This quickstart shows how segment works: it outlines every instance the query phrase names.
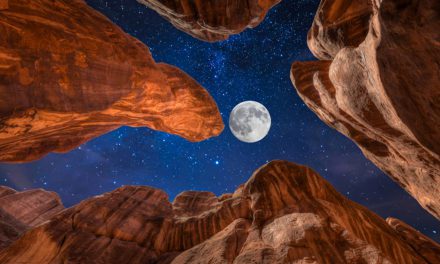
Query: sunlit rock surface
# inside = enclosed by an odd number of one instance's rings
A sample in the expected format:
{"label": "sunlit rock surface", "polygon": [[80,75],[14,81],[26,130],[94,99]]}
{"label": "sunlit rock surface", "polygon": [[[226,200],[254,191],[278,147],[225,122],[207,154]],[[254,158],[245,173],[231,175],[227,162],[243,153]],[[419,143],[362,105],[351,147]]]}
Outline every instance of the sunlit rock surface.
{"label": "sunlit rock surface", "polygon": [[139,41],[125,33],[105,17],[88,6],[82,0],[63,1],[39,0],[32,1],[20,0],[0,2],[0,161],[19,162],[35,160],[50,152],[66,152],[91,139],[125,125],[135,127],[143,126],[181,136],[191,141],[199,141],[219,134],[223,128],[223,123],[215,103],[208,93],[194,80],[177,68],[163,63],[155,63],[147,47]]}
{"label": "sunlit rock surface", "polygon": [[21,235],[25,230],[39,225],[51,218],[62,210],[64,209],[60,199],[57,194],[39,189],[19,192],[4,186],[0,186],[0,250],[6,247]]}
{"label": "sunlit rock surface", "polygon": [[291,72],[291,78],[301,98],[322,120],[356,142],[366,156],[401,186],[407,190],[423,207],[436,217],[440,218],[440,41],[440,2],[436,0],[391,1],[336,0],[338,1],[322,1],[308,36],[308,43],[311,50],[320,61],[294,63]]}
{"label": "sunlit rock surface", "polygon": [[280,2],[282,0],[231,0],[227,1],[209,0],[136,0],[140,3],[154,10],[170,22],[177,28],[199,39],[211,42],[225,40],[231,35],[240,33],[247,28],[253,28],[260,24],[271,7]]}
{"label": "sunlit rock surface", "polygon": [[109,193],[89,199],[60,213],[47,222],[23,234],[21,238],[0,253],[0,263],[171,263],[176,264],[193,263],[268,263],[394,263],[398,264],[413,263],[437,263],[439,245],[413,230],[409,236],[392,222],[388,223],[364,207],[349,200],[340,194],[325,180],[309,168],[284,161],[273,161],[256,171],[252,177],[232,194],[226,194],[218,197],[208,192],[183,192],[171,204],[164,192],[150,187],[126,186]]}

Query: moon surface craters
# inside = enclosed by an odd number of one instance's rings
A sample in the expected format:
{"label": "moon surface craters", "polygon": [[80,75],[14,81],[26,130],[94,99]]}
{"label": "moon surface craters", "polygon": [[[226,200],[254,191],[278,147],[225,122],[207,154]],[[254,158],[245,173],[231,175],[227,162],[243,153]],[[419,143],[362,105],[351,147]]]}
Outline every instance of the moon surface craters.
{"label": "moon surface craters", "polygon": [[264,105],[254,101],[245,101],[235,106],[230,115],[229,124],[230,129],[234,136],[241,141],[249,143],[253,143],[259,141],[265,137],[268,133],[270,129],[271,123],[271,118],[269,112]]}

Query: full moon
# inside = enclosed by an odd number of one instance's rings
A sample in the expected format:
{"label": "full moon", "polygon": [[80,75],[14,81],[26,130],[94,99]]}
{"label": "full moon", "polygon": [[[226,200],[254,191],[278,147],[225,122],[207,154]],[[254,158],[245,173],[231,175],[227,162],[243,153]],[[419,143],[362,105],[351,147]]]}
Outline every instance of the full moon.
{"label": "full moon", "polygon": [[254,101],[247,101],[240,103],[234,107],[230,115],[229,122],[229,126],[231,131],[235,137],[241,141],[248,143],[252,143],[257,142],[263,139],[268,133],[270,129],[271,125],[271,118],[269,112],[264,105]]}

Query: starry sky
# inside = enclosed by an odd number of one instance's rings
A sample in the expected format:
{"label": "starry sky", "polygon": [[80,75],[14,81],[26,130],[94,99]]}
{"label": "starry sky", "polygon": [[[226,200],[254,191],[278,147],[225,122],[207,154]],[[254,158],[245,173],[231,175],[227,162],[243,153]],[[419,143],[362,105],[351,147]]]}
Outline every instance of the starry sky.
{"label": "starry sky", "polygon": [[384,217],[392,216],[403,220],[435,240],[440,241],[440,228],[437,220],[421,208],[415,200],[364,157],[359,148],[348,139],[319,120],[315,114],[306,107],[295,91],[289,79],[290,64],[294,61],[314,60],[306,45],[307,32],[311,25],[319,0],[309,0],[283,1],[269,12],[267,17],[260,26],[231,37],[226,41],[215,43],[202,42],[176,29],[153,11],[131,0],[87,0],[90,5],[104,14],[130,34],[138,38],[148,46],[156,61],[176,65],[188,73],[207,89],[217,102],[226,125],[230,112],[236,104],[248,100],[258,101],[267,107],[271,114],[272,126],[268,136],[258,143],[249,144],[238,141],[226,127],[220,136],[198,143],[191,143],[179,137],[145,128],[134,128],[124,127],[93,140],[66,154],[51,154],[40,160],[25,164],[0,164],[0,184],[19,190],[42,188],[57,192],[61,197],[65,206],[71,206],[86,198],[113,190],[122,185],[147,185],[162,189],[168,193],[171,200],[179,193],[185,190],[205,190],[220,194],[233,191],[250,177],[253,171],[270,160],[283,159],[312,167],[346,196]]}

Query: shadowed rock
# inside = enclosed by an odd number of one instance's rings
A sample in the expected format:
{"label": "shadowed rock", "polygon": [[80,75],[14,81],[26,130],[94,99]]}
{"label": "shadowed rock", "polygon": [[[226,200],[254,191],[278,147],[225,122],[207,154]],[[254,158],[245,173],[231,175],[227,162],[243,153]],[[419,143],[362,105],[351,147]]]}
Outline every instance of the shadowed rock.
{"label": "shadowed rock", "polygon": [[416,237],[409,235],[403,236],[401,231],[365,208],[347,199],[336,191],[331,185],[309,168],[284,161],[273,161],[256,171],[252,177],[232,194],[223,195],[219,198],[208,192],[184,192],[176,197],[173,203],[169,202],[165,193],[154,188],[138,186],[124,186],[112,192],[89,199],[58,214],[49,221],[27,232],[9,247],[0,253],[0,263],[110,263],[171,263],[175,264],[190,263],[333,263],[432,263],[440,247],[435,242],[419,243],[430,240],[419,233]]}
{"label": "shadowed rock", "polygon": [[231,0],[227,1],[209,0],[176,0],[136,0],[140,3],[154,10],[170,22],[177,28],[189,34],[194,37],[202,40],[211,42],[225,40],[231,35],[240,33],[247,28],[253,28],[261,23],[269,9],[282,0]]}
{"label": "shadowed rock", "polygon": [[0,161],[19,162],[35,160],[50,152],[66,152],[89,140],[125,125],[135,127],[147,127],[178,135],[192,141],[200,141],[219,134],[224,127],[215,102],[199,84],[182,71],[172,66],[161,63],[155,63],[147,47],[139,41],[125,33],[105,17],[92,9],[81,0],[65,1],[37,0],[33,1],[17,0],[9,2],[8,8],[0,11],[0,93]]}
{"label": "shadowed rock", "polygon": [[14,190],[0,185],[0,250],[6,247],[21,235],[26,230],[39,225],[51,218],[62,210],[64,209],[60,199],[57,194],[38,189],[20,192]]}
{"label": "shadowed rock", "polygon": [[311,50],[320,61],[304,62],[296,62],[292,65],[291,78],[301,98],[322,120],[356,142],[365,155],[369,159],[412,195],[425,209],[440,219],[440,46],[440,2],[435,0],[416,0],[412,1],[396,0],[373,1],[323,0],[308,35],[308,43]]}

